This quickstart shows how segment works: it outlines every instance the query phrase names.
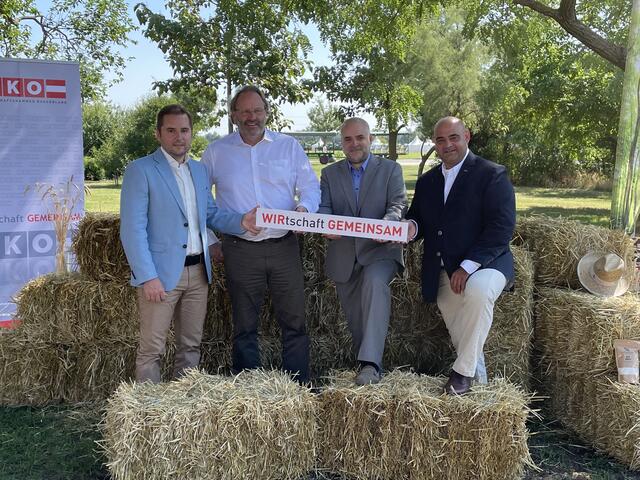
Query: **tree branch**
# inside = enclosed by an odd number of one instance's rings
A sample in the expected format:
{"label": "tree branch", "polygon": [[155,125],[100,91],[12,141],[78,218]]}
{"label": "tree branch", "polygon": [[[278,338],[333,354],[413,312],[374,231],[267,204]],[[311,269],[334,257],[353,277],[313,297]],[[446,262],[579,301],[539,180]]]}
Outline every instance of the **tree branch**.
{"label": "tree branch", "polygon": [[531,9],[554,20],[568,33],[578,40],[588,48],[609,62],[623,70],[625,69],[627,50],[624,46],[618,45],[611,42],[601,36],[579,20],[577,19],[575,6],[577,0],[562,0],[559,9],[554,9],[536,0],[513,0],[514,3]]}

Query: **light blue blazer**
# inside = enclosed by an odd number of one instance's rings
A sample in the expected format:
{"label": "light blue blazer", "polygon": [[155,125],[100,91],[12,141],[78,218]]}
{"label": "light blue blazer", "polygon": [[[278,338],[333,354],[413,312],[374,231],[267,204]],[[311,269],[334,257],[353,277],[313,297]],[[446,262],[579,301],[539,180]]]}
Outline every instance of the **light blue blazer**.
{"label": "light blue blazer", "polygon": [[[173,172],[164,154],[159,148],[153,154],[138,159],[128,165],[123,178],[120,203],[120,238],[132,272],[131,285],[137,286],[157,277],[163,284],[165,291],[173,290],[177,285],[184,267],[188,234],[188,223],[185,207]],[[242,215],[219,209],[214,202],[204,166],[198,162],[190,160],[188,164],[195,189],[200,231],[208,279],[211,283],[211,274],[206,227],[226,233],[237,235],[245,232],[241,225]]]}

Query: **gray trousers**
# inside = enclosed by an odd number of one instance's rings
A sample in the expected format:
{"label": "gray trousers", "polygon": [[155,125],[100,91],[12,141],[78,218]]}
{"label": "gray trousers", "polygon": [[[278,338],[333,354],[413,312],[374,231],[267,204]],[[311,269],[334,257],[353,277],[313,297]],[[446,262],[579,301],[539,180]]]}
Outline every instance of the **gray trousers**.
{"label": "gray trousers", "polygon": [[398,263],[393,260],[385,259],[376,261],[369,265],[363,266],[356,262],[351,276],[347,282],[336,282],[337,293],[346,318],[347,324],[352,336],[353,346],[358,361],[375,363],[381,370],[385,342],[390,316],[391,300],[390,283],[398,271],[399,267]]}
{"label": "gray trousers", "polygon": [[304,280],[297,236],[292,235],[279,239],[270,239],[257,242],[248,241],[225,235],[223,239],[224,262],[227,284],[231,300],[234,330],[232,358],[234,371],[261,367],[258,337],[259,316],[267,288],[270,292],[277,321],[281,329],[283,350],[282,355],[283,370],[297,375],[296,379],[302,383],[309,380],[309,339],[306,329],[304,295]]}

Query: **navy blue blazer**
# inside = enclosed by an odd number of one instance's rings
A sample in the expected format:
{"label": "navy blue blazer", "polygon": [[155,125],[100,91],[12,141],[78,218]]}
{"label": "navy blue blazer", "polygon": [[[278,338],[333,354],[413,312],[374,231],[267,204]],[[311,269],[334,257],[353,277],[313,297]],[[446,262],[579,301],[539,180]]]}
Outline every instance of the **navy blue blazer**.
{"label": "navy blue blazer", "polygon": [[422,294],[425,302],[435,302],[437,297],[441,262],[450,277],[465,258],[479,263],[481,267],[495,269],[505,274],[508,288],[513,284],[514,274],[513,257],[509,247],[515,225],[515,196],[513,187],[507,175],[505,167],[489,161],[470,152],[458,174],[444,205],[444,180],[440,164],[430,170],[417,180],[414,197],[406,218],[415,220],[418,225],[418,233],[416,239],[423,238],[422,279]]}

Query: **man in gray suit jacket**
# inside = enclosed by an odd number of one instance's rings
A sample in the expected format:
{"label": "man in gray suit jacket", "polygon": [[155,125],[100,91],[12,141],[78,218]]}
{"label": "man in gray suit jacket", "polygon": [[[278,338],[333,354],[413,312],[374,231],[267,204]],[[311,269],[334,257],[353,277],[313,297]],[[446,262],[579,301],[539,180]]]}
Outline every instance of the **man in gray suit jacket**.
{"label": "man in gray suit jacket", "polygon": [[[336,284],[337,291],[352,337],[354,349],[361,367],[355,382],[360,385],[378,383],[381,375],[383,351],[389,321],[391,304],[390,283],[394,276],[404,268],[401,245],[385,241],[332,235],[325,235],[330,239],[325,262],[326,273]],[[401,167],[397,162],[373,156],[370,152],[372,138],[368,123],[360,118],[350,118],[344,122],[341,128],[342,146],[346,159],[324,168],[321,173],[321,201],[318,213],[397,221],[401,220],[407,204],[405,187]]]}

